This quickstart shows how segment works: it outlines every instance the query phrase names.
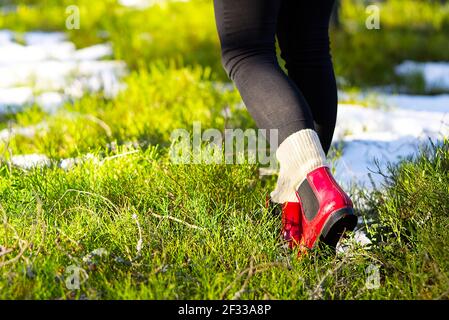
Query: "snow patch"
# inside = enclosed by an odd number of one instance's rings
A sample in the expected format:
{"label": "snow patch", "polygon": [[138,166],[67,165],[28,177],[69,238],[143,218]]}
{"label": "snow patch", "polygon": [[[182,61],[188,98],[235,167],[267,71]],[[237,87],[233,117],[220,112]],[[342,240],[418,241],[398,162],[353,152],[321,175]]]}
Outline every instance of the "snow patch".
{"label": "snow patch", "polygon": [[13,33],[11,31],[7,30],[0,30],[0,45],[6,44],[11,42],[13,37]]}
{"label": "snow patch", "polygon": [[388,163],[395,163],[409,156],[416,155],[422,147],[430,143],[429,139],[435,142],[449,136],[449,99],[448,95],[431,97],[411,96],[400,95],[383,97],[397,107],[385,109],[371,109],[355,105],[340,104],[339,108],[336,131],[334,137],[334,144],[343,143],[342,156],[334,162],[337,180],[347,187],[354,184],[367,188],[380,187],[384,179],[382,175],[375,173],[380,171],[385,173]]}
{"label": "snow patch", "polygon": [[34,126],[30,126],[28,127],[23,127],[11,128],[0,130],[0,141],[1,139],[4,143],[5,142],[15,135],[21,135],[30,138],[34,137],[34,136],[36,132],[36,127]]}
{"label": "snow patch", "polygon": [[113,52],[111,46],[106,44],[100,44],[78,50],[73,54],[73,58],[76,60],[98,60],[104,58],[104,57],[112,55]]}
{"label": "snow patch", "polygon": [[430,91],[437,90],[449,90],[449,62],[424,62],[404,61],[402,64],[398,65],[395,69],[396,74],[402,76],[410,76],[416,74],[421,74],[425,80],[426,90]]}
{"label": "snow patch", "polygon": [[24,169],[31,169],[35,167],[38,167],[49,166],[51,162],[49,158],[45,155],[41,154],[29,154],[25,155],[18,155],[12,156],[11,161],[11,163],[15,166],[17,166]]}
{"label": "snow patch", "polygon": [[23,106],[23,105],[31,103],[33,99],[33,90],[28,87],[0,88],[0,113],[15,112]]}
{"label": "snow patch", "polygon": [[54,113],[58,108],[60,106],[65,102],[66,98],[61,94],[57,92],[44,92],[36,97],[35,99],[35,103],[39,105],[45,112],[50,113]]}
{"label": "snow patch", "polygon": [[135,9],[144,9],[157,5],[164,5],[171,2],[186,2],[190,0],[119,0],[119,4],[123,6]]}
{"label": "snow patch", "polygon": [[63,32],[50,32],[34,31],[32,32],[28,32],[24,34],[24,39],[26,44],[29,45],[42,45],[55,44],[63,41],[67,38]]}
{"label": "snow patch", "polygon": [[354,231],[353,237],[348,241],[340,241],[337,245],[336,249],[337,253],[346,253],[349,249],[355,245],[358,245],[364,247],[369,247],[372,243],[372,241],[366,236],[365,232],[359,229]]}
{"label": "snow patch", "polygon": [[[14,42],[14,33],[8,30],[0,30],[0,114],[18,110],[24,106],[34,103],[41,105],[45,110],[54,111],[67,100],[79,98],[87,92],[93,92],[104,91],[105,96],[109,98],[115,96],[123,87],[119,80],[126,74],[126,64],[121,61],[100,60],[112,55],[112,49],[110,44],[100,44],[77,50],[74,44],[66,40],[64,33],[56,32],[28,32],[23,35],[25,45]],[[36,96],[34,92],[40,92]]]}
{"label": "snow patch", "polygon": [[406,95],[401,94],[397,95],[385,96],[383,99],[384,102],[391,107],[399,108],[407,110],[420,111],[434,112],[439,113],[449,113],[449,94],[445,94],[434,96],[424,96]]}

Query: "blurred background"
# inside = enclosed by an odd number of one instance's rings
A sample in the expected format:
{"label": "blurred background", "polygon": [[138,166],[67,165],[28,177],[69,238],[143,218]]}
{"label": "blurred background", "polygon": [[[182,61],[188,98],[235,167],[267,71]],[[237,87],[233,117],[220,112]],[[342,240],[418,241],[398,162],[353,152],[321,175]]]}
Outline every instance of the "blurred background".
{"label": "blurred background", "polygon": [[[167,0],[108,0],[95,2],[88,0],[3,0],[0,9],[0,124],[3,143],[0,148],[5,160],[29,166],[54,159],[61,160],[99,149],[110,149],[111,145],[169,145],[170,131],[178,127],[190,129],[193,120],[201,120],[204,126],[217,128],[234,127],[255,127],[222,69],[213,13],[212,1],[198,0],[183,1]],[[341,115],[346,120],[338,125],[332,154],[346,181],[365,179],[372,156],[383,155],[384,161],[393,161],[414,151],[417,138],[441,138],[443,116],[449,107],[446,95],[449,89],[449,3],[445,1],[391,0],[379,1],[346,0],[337,2],[331,24],[332,50],[340,93]],[[204,79],[214,87],[208,92],[189,85]],[[351,162],[356,155],[365,155],[358,166],[352,167]],[[345,104],[371,109],[363,111],[358,108],[345,108]],[[422,113],[410,114],[409,111],[433,111],[431,115]],[[368,28],[374,22],[379,22],[378,28]],[[363,145],[350,146],[362,140]]]}

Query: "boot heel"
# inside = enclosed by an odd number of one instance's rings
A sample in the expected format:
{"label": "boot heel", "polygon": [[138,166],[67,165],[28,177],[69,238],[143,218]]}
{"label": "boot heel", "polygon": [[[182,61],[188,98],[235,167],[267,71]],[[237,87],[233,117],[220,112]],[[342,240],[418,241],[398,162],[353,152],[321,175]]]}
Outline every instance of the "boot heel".
{"label": "boot heel", "polygon": [[323,228],[321,235],[321,241],[328,245],[335,248],[338,242],[345,232],[354,230],[357,224],[357,217],[354,213],[352,208],[348,207],[339,210],[331,214],[328,219]]}

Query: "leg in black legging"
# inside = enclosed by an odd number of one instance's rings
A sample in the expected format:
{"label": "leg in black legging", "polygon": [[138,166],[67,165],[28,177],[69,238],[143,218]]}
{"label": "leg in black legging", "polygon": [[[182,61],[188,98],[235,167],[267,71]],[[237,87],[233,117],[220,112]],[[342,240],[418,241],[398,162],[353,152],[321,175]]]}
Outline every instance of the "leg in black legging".
{"label": "leg in black legging", "polygon": [[335,0],[327,0],[302,1],[294,0],[282,0],[278,20],[277,36],[281,50],[281,56],[286,62],[286,67],[289,76],[299,88],[310,106],[313,117],[315,128],[319,136],[323,148],[326,154],[330,147],[335,127],[337,112],[337,89],[330,52],[329,39],[329,21]]}
{"label": "leg in black legging", "polygon": [[216,21],[222,49],[222,59],[225,70],[236,85],[249,112],[255,120],[260,129],[278,129],[280,143],[290,135],[302,129],[314,129],[314,123],[311,111],[307,102],[295,83],[282,70],[278,64],[275,52],[275,37],[281,0],[214,0]]}

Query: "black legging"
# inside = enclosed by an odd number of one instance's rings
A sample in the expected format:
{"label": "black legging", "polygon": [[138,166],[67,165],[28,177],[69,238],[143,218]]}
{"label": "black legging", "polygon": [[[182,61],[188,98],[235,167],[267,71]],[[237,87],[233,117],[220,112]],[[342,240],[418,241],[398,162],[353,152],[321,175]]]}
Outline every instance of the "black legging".
{"label": "black legging", "polygon": [[[334,0],[214,0],[216,22],[222,49],[222,60],[224,68],[237,87],[246,106],[260,129],[278,129],[279,142],[298,130],[309,128],[317,131],[325,153],[329,150],[335,126],[337,111],[337,91],[334,72],[330,54],[328,28]],[[275,36],[277,36],[282,57],[286,62],[287,76],[278,65],[275,48]]]}

